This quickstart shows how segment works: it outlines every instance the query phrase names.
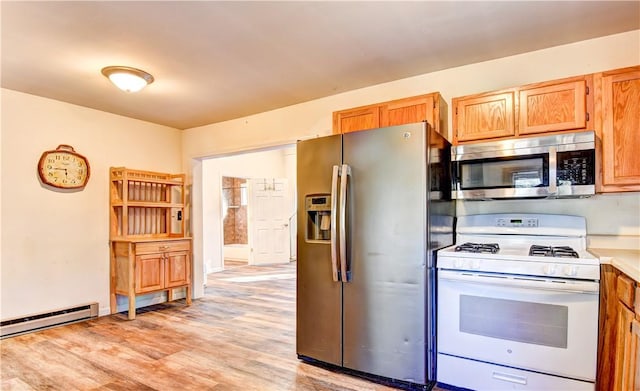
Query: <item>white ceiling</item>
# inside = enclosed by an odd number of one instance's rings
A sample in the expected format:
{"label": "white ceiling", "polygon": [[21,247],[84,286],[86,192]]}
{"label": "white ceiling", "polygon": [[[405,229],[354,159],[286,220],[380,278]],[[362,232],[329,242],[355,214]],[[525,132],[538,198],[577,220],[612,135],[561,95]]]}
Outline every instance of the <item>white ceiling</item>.
{"label": "white ceiling", "polygon": [[[182,129],[223,121],[319,98],[358,88],[453,67],[640,28],[640,1],[617,2],[613,1],[503,1],[323,2],[272,2],[164,1],[12,2],[3,0],[1,4],[2,87]],[[107,65],[124,65],[140,68],[152,73],[156,81],[138,94],[128,94],[117,90],[99,71]]]}

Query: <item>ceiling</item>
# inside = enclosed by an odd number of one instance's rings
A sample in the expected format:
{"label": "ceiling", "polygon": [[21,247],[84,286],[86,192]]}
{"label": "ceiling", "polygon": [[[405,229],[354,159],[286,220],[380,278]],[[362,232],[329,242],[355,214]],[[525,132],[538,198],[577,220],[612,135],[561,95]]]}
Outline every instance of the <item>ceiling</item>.
{"label": "ceiling", "polygon": [[[254,114],[363,87],[453,67],[640,28],[640,1],[617,2],[613,1],[477,1],[347,2],[339,1],[291,2],[149,1],[132,2],[112,1],[63,2],[9,1],[1,2],[1,75],[2,87],[181,129],[190,128]],[[126,65],[146,70],[155,77],[155,82],[139,93],[129,94],[116,89],[99,71],[108,65]]]}

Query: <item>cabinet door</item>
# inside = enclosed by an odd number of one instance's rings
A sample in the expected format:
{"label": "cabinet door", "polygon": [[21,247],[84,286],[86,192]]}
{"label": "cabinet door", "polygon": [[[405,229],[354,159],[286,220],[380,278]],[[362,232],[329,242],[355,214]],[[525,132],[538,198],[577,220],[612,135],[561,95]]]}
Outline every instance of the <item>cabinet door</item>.
{"label": "cabinet door", "polygon": [[380,127],[380,109],[378,105],[374,105],[335,112],[333,114],[333,133],[336,134],[376,128]]}
{"label": "cabinet door", "polygon": [[161,254],[150,254],[144,255],[136,256],[135,263],[135,292],[140,293],[156,291],[164,288],[164,256]]}
{"label": "cabinet door", "polygon": [[165,287],[169,288],[188,284],[190,277],[190,253],[185,251],[181,252],[166,253],[164,274],[165,282]]}
{"label": "cabinet door", "polygon": [[632,331],[636,322],[634,312],[629,309],[620,302],[620,308],[618,316],[618,329],[616,347],[614,386],[612,390],[619,391],[624,391],[633,390],[635,380],[638,336]]}
{"label": "cabinet door", "polygon": [[586,103],[586,80],[567,82],[527,89],[519,90],[519,134],[529,134],[568,130],[578,130],[586,128],[586,114],[587,110]]}
{"label": "cabinet door", "polygon": [[398,100],[386,103],[380,109],[380,127],[400,125],[418,122],[426,121],[434,128],[438,125],[434,120],[434,95],[423,96]]}
{"label": "cabinet door", "polygon": [[479,97],[454,99],[452,104],[455,108],[454,123],[454,144],[458,142],[513,136],[515,135],[514,111],[514,91],[484,95]]}
{"label": "cabinet door", "polygon": [[601,106],[601,118],[598,122],[601,127],[602,155],[602,184],[601,191],[640,191],[640,155],[637,150],[640,145],[640,95],[640,67],[634,67],[623,73],[605,73],[602,78],[600,92]]}
{"label": "cabinet door", "polygon": [[617,297],[616,286],[619,273],[612,265],[608,264],[601,265],[600,284],[600,293],[598,355],[598,359],[596,379],[596,391],[611,391],[614,382],[617,333],[619,327],[617,323],[619,302]]}
{"label": "cabinet door", "polygon": [[631,329],[633,342],[632,343],[633,349],[631,352],[631,357],[634,364],[630,364],[630,373],[633,379],[629,383],[630,386],[633,385],[633,390],[640,391],[640,317],[636,317],[636,319],[632,321],[632,325]]}

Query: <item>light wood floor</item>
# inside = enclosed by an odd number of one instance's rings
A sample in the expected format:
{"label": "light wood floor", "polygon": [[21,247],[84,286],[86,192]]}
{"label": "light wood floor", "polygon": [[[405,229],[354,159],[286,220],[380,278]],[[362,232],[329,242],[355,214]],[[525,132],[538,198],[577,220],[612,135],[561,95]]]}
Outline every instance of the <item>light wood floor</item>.
{"label": "light wood floor", "polygon": [[224,262],[224,269],[227,270],[233,268],[247,266],[249,262],[245,261],[233,260],[229,259],[225,259]]}
{"label": "light wood floor", "polygon": [[190,307],[184,306],[184,300],[138,310],[135,321],[128,321],[124,313],[11,338],[0,341],[2,390],[252,390],[266,391],[303,390],[394,390],[388,387],[300,362],[295,355],[295,263],[281,266],[242,266],[209,276],[205,297],[194,301]]}

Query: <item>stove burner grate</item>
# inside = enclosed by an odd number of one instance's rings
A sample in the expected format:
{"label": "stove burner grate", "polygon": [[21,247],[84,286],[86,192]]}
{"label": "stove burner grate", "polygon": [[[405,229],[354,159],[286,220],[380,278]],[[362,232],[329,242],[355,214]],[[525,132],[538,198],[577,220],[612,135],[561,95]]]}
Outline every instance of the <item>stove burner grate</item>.
{"label": "stove burner grate", "polygon": [[489,243],[485,244],[477,243],[472,243],[468,242],[455,247],[455,252],[461,252],[484,253],[489,253],[496,254],[499,250],[499,245],[496,243]]}
{"label": "stove burner grate", "polygon": [[530,247],[529,254],[531,256],[559,257],[562,258],[579,258],[578,253],[569,246],[549,246],[533,245]]}

